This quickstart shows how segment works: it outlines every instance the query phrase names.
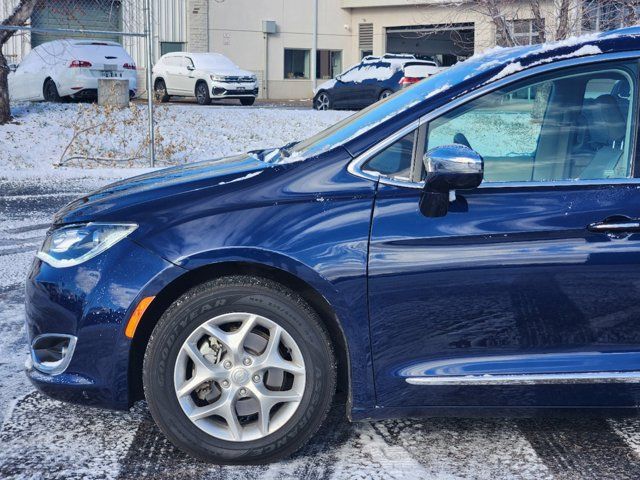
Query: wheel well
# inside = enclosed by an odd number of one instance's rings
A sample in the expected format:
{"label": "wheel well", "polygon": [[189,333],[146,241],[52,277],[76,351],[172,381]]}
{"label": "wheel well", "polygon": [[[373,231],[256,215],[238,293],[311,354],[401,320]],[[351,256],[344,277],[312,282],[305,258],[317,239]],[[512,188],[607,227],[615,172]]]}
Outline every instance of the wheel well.
{"label": "wheel well", "polygon": [[158,82],[162,81],[165,85],[166,87],[166,84],[164,81],[165,80],[161,77],[158,77],[154,82],[154,88],[157,87],[158,83]]}
{"label": "wheel well", "polygon": [[42,90],[43,90],[43,94],[44,96],[44,92],[45,86],[46,86],[48,81],[52,81],[54,80],[50,77],[49,77],[45,78],[45,79],[43,83]]}
{"label": "wheel well", "polygon": [[152,331],[166,309],[184,293],[195,286],[217,277],[229,275],[249,275],[263,277],[277,282],[291,289],[303,297],[318,314],[326,327],[333,343],[337,364],[337,387],[340,400],[349,397],[349,358],[345,336],[335,313],[324,297],[308,284],[297,277],[283,270],[265,265],[249,263],[230,262],[206,266],[191,271],[179,277],[163,289],[156,297],[141,319],[132,341],[129,365],[129,390],[131,402],[144,398],[142,382],[142,369],[145,350]]}

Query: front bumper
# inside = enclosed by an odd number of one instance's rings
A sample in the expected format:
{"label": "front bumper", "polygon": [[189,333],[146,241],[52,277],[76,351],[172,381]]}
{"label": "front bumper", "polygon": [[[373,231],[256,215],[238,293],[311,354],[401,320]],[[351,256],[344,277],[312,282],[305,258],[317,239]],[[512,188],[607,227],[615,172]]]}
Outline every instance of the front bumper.
{"label": "front bumper", "polygon": [[259,88],[257,82],[221,82],[213,81],[210,85],[211,96],[215,99],[230,98],[238,99],[239,98],[246,98],[257,97],[259,93]]}
{"label": "front bumper", "polygon": [[26,373],[34,385],[45,394],[60,400],[123,410],[130,406],[129,389],[129,360],[132,342],[124,334],[126,322],[140,300],[147,296],[154,296],[164,285],[177,276],[176,267],[128,239],[124,239],[105,252],[82,264],[68,268],[53,268],[39,259],[35,259],[28,277],[26,287],[26,325],[30,348],[36,338],[51,334],[71,336],[77,339],[67,365],[62,372],[46,373],[35,368],[32,356],[27,360]]}

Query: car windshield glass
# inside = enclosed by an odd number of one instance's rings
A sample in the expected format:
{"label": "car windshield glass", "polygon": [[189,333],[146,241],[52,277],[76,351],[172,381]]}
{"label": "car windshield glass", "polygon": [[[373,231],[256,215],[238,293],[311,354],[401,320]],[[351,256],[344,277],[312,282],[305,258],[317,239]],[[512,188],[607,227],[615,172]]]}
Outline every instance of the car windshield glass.
{"label": "car windshield glass", "polygon": [[205,69],[221,69],[230,70],[238,68],[233,62],[226,57],[222,55],[216,54],[200,54],[202,55],[193,56],[193,59],[198,68]]}
{"label": "car windshield glass", "polygon": [[289,150],[289,157],[281,155],[270,160],[275,163],[283,163],[315,156],[347,143],[406,110],[441,92],[445,91],[460,82],[489,68],[507,61],[514,53],[513,49],[503,49],[488,55],[473,57],[423,81],[415,86],[402,91],[370,106],[302,142],[297,144]]}

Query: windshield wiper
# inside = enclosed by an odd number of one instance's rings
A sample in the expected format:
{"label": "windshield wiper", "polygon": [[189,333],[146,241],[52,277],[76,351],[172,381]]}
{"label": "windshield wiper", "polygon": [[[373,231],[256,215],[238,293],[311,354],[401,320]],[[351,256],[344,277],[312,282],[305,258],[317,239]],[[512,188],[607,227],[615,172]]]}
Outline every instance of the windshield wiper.
{"label": "windshield wiper", "polygon": [[273,161],[278,155],[273,155],[277,153],[281,158],[287,158],[291,156],[291,153],[289,149],[298,144],[300,142],[295,141],[278,148],[272,148],[256,150],[249,151],[246,153],[261,161],[265,161],[269,163]]}
{"label": "windshield wiper", "polygon": [[290,149],[299,143],[301,143],[299,141],[295,141],[289,143],[278,149],[282,157],[286,158],[290,157],[291,154]]}

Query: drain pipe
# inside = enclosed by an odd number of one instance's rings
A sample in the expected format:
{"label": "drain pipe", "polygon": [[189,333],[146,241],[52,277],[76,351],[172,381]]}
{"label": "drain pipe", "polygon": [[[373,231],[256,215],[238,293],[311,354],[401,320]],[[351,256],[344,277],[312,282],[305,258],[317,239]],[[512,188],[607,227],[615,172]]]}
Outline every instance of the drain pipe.
{"label": "drain pipe", "polygon": [[313,90],[315,91],[317,84],[317,60],[318,38],[318,0],[314,0],[313,7],[313,40],[311,66],[311,71]]}

